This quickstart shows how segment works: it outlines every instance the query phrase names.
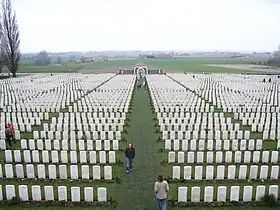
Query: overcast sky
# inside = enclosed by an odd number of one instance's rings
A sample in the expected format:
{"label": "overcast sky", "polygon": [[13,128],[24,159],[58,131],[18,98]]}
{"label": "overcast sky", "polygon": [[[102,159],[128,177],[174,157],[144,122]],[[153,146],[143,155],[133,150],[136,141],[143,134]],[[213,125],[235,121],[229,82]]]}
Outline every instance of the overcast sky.
{"label": "overcast sky", "polygon": [[70,51],[129,50],[194,50],[198,51],[207,50],[260,51],[274,51],[280,43],[280,1],[274,0],[12,0],[13,6],[16,12],[21,34],[21,52],[37,52],[43,49],[54,52]]}

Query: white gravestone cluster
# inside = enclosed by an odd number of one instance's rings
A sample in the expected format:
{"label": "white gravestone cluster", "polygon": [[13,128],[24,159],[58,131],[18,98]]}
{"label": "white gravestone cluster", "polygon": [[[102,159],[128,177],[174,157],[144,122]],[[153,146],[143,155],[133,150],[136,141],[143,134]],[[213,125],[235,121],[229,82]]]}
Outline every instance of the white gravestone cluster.
{"label": "white gravestone cluster", "polygon": [[[82,188],[74,185],[67,190],[67,186],[60,186],[56,189],[47,181],[57,179],[66,180],[98,180],[102,179],[113,180],[114,165],[117,161],[116,157],[128,110],[136,77],[131,75],[99,74],[75,74],[43,74],[33,75],[0,81],[1,96],[0,101],[0,107],[3,111],[0,115],[0,148],[5,154],[5,160],[0,166],[0,178],[7,179],[46,179],[46,186],[6,185],[1,186],[0,192],[0,200],[9,200],[16,196],[20,196],[23,201],[33,200],[38,201],[43,200],[66,200],[70,198],[73,203],[83,201],[92,202],[95,195],[100,202],[107,201],[107,190],[103,187],[93,188],[91,181],[88,187]],[[20,148],[9,148],[5,141],[5,126],[8,122],[15,126],[15,139],[20,142]],[[30,139],[22,138],[24,132],[29,132]]]}
{"label": "white gravestone cluster", "polygon": [[[268,76],[257,76],[214,74],[196,74],[195,76],[186,74],[168,74],[167,76],[161,75],[149,75],[147,79],[159,126],[161,137],[164,142],[164,149],[168,151],[167,161],[172,169],[172,174],[168,174],[174,179],[182,179],[190,181],[207,180],[221,180],[225,182],[235,180],[255,180],[261,183],[255,190],[253,186],[220,186],[216,189],[212,186],[187,188],[183,186],[178,188],[178,202],[210,202],[214,200],[221,201],[243,201],[247,202],[257,200],[266,193],[271,192],[279,200],[278,185],[264,186],[261,182],[268,179],[275,180],[280,179],[279,166],[280,130],[280,103],[279,80],[275,76],[270,83],[263,83],[263,78]],[[266,140],[278,141],[277,146],[268,151],[262,149]],[[243,191],[243,198],[239,196]],[[258,131],[258,138],[255,137]]]}

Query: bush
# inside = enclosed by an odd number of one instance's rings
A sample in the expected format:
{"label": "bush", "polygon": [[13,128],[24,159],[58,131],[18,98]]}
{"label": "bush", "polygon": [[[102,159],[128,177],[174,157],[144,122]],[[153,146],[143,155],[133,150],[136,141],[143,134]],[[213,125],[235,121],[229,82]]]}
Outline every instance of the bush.
{"label": "bush", "polygon": [[21,201],[16,197],[14,197],[10,200],[8,200],[7,204],[10,205],[14,205],[19,203]]}
{"label": "bush", "polygon": [[268,194],[270,195],[266,195],[261,198],[262,204],[265,206],[270,206],[268,207],[276,206],[277,202],[276,197],[272,194]]}

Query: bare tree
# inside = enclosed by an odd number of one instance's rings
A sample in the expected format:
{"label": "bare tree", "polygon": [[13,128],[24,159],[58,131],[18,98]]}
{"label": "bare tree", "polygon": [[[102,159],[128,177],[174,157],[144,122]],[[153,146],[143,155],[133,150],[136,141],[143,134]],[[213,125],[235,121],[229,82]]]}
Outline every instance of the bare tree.
{"label": "bare tree", "polygon": [[36,57],[35,61],[35,65],[41,66],[45,66],[50,65],[52,60],[50,56],[48,55],[47,51],[43,50],[44,51],[39,52]]}
{"label": "bare tree", "polygon": [[19,30],[17,22],[16,15],[12,8],[11,1],[12,0],[3,0],[2,3],[2,19],[1,42],[2,40],[1,46],[3,51],[3,55],[4,63],[7,67],[14,77],[16,77],[16,73],[18,69],[21,54],[20,53],[20,43]]}

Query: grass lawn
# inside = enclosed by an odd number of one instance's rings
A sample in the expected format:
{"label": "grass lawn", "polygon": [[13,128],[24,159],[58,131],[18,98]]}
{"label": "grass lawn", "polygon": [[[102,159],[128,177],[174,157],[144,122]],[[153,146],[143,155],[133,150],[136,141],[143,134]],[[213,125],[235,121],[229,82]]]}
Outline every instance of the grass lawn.
{"label": "grass lawn", "polygon": [[[99,72],[103,73],[110,72],[117,72],[118,68],[130,69],[136,64],[146,64],[150,69],[157,68],[163,68],[167,72],[186,72],[200,73],[204,72],[213,73],[242,73],[251,72],[253,71],[227,68],[220,67],[208,66],[205,64],[248,64],[250,60],[235,58],[199,58],[188,58],[162,59],[153,59],[117,60],[111,60],[104,62],[87,63],[79,64],[69,62],[64,65],[54,65],[54,64],[47,66],[36,66],[29,62],[22,62],[19,67],[18,73],[64,73],[79,72],[79,70],[94,70],[94,72]],[[3,72],[8,72],[4,68]]]}

